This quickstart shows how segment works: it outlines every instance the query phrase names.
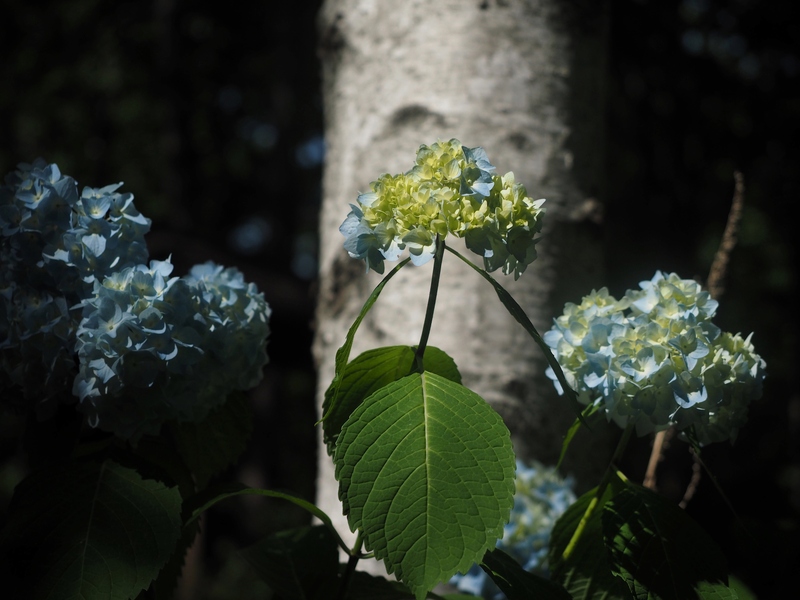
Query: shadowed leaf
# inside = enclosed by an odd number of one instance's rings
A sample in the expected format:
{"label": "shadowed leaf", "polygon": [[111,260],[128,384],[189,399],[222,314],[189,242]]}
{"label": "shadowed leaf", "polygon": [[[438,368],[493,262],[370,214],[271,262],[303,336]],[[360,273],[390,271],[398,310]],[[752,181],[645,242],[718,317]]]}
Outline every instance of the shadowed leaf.
{"label": "shadowed leaf", "polygon": [[180,534],[181,498],[176,488],[169,488],[157,481],[143,479],[137,472],[110,461],[99,463],[68,464],[34,473],[18,485],[11,503],[9,524],[0,534],[0,544],[23,582],[23,597],[35,599],[127,600],[148,587],[172,553]]}

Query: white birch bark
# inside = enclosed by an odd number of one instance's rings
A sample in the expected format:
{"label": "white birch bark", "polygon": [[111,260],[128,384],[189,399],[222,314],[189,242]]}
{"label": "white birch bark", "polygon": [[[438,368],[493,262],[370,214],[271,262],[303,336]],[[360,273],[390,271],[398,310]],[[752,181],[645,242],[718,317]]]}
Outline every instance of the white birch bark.
{"label": "white birch bark", "polygon": [[[327,149],[320,228],[320,278],[314,352],[319,374],[318,402],[333,377],[334,354],[369,294],[381,278],[347,255],[338,228],[358,195],[383,172],[398,173],[411,169],[418,146],[456,137],[466,146],[482,146],[500,174],[512,170],[533,199],[546,198],[543,237],[538,246],[539,256],[518,281],[496,274],[543,334],[568,301],[577,301],[593,287],[603,286],[598,201],[602,195],[603,89],[606,26],[595,3],[551,0],[327,0],[319,16]],[[511,430],[517,455],[555,464],[563,436],[575,415],[544,376],[545,364],[541,350],[500,304],[491,286],[447,252],[430,342],[455,358],[465,385],[489,401],[504,417]],[[351,359],[368,349],[386,345],[419,343],[431,273],[431,263],[422,267],[407,266],[390,282],[356,335]],[[587,484],[595,483],[609,455],[606,439],[584,436],[569,456],[564,470]],[[317,502],[343,533],[349,531],[341,512],[331,461],[321,444]],[[480,266],[483,259],[453,244]]]}

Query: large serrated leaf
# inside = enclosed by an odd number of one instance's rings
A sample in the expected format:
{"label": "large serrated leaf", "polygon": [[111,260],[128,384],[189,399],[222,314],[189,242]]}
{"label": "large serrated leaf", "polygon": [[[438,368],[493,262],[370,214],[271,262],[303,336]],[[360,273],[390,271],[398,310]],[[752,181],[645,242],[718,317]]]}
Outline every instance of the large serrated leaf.
{"label": "large serrated leaf", "polygon": [[627,483],[604,508],[602,519],[603,534],[612,559],[612,568],[626,583],[636,598],[663,599],[679,598],[688,600],[699,598],[720,599],[737,597],[727,586],[727,569],[724,555],[719,547],[698,524],[677,506],[659,494],[638,485]]}
{"label": "large serrated leaf", "polygon": [[420,599],[439,582],[466,570],[497,543],[513,504],[515,459],[508,431],[498,414],[479,396],[461,385],[433,373],[413,374],[390,384],[374,393],[354,411],[344,425],[336,446],[334,458],[341,499],[351,527],[362,531],[366,547]]}
{"label": "large serrated leaf", "polygon": [[[627,600],[633,597],[624,582],[613,574],[609,556],[604,544],[602,528],[602,506],[613,498],[614,482],[606,488],[601,498],[596,498],[597,488],[593,489],[578,498],[556,522],[551,533],[548,561],[552,572],[552,579],[562,585],[574,598],[584,600]],[[583,528],[578,540],[571,546],[568,557],[564,557],[565,550],[569,547],[575,533],[583,521]],[[586,515],[592,505],[592,510]]]}
{"label": "large serrated leaf", "polygon": [[[336,387],[332,384],[326,391],[323,403],[323,413],[329,415],[323,422],[323,436],[329,455],[333,455],[336,440],[343,424],[358,405],[372,393],[390,383],[408,375],[413,371],[415,358],[415,348],[410,346],[393,346],[377,348],[362,353],[345,367],[338,388],[338,402],[329,412]],[[444,352],[438,348],[427,346],[423,358],[426,370],[440,375],[457,383],[462,381],[454,361]]]}
{"label": "large serrated leaf", "polygon": [[110,461],[99,463],[66,464],[60,467],[35,472],[18,485],[10,506],[9,523],[0,535],[0,543],[23,583],[23,597],[34,599],[43,598],[50,600],[127,600],[148,586],[171,555],[180,534],[181,499],[177,489],[167,487],[156,481],[143,479],[137,472]]}

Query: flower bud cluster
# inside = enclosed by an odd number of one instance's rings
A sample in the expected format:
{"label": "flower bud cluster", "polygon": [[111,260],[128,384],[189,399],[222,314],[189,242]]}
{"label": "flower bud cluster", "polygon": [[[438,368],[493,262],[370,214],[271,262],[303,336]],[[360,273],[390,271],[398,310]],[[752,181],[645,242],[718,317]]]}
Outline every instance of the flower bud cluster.
{"label": "flower bud cluster", "polygon": [[115,270],[147,260],[147,250],[144,239],[151,223],[134,208],[132,195],[117,193],[120,183],[99,189],[86,188],[79,194],[75,180],[62,174],[57,166],[39,159],[32,164],[20,164],[17,170],[7,175],[0,189],[0,259],[0,354],[3,368],[0,372],[0,388],[18,387],[26,398],[46,399],[60,392],[75,372],[72,347],[79,314],[70,309],[91,291],[94,282]]}
{"label": "flower bud cluster", "polygon": [[385,260],[395,261],[407,247],[413,264],[422,265],[434,257],[436,238],[443,239],[449,234],[464,238],[468,248],[483,257],[486,269],[491,272],[501,267],[504,274],[513,273],[517,279],[536,257],[536,235],[541,231],[544,200],[531,200],[522,184],[516,182],[512,172],[499,177],[482,148],[467,148],[455,139],[418,148],[415,166],[405,173],[397,175],[384,174],[370,184],[370,192],[360,194],[339,230],[346,238],[344,245],[351,257],[365,260],[367,267],[383,274]]}
{"label": "flower bud cluster", "polygon": [[260,381],[267,360],[265,341],[269,333],[270,309],[254,285],[245,283],[242,274],[233,268],[224,269],[212,263],[195,266],[185,278],[169,277],[174,266],[168,261],[151,261],[150,266],[140,265],[124,269],[94,284],[94,294],[83,302],[83,318],[77,332],[76,348],[81,366],[72,391],[80,399],[79,410],[88,415],[90,424],[134,440],[145,434],[155,434],[166,420],[198,421],[223,402],[232,391],[250,389]]}
{"label": "flower bud cluster", "polygon": [[[525,570],[543,576],[548,576],[547,558],[551,533],[556,521],[576,499],[571,478],[563,478],[554,467],[547,467],[535,461],[527,464],[517,459],[516,484],[513,507],[502,538],[496,546],[518,561]],[[460,590],[489,600],[504,600],[505,596],[494,583],[478,565],[473,565],[467,573],[454,576],[450,582]]]}
{"label": "flower bud cluster", "polygon": [[[630,290],[618,301],[605,288],[591,293],[578,304],[569,303],[543,338],[553,351],[569,383],[582,403],[600,405],[610,420],[625,428],[632,421],[639,436],[674,426],[685,436],[702,444],[735,439],[739,429],[746,421],[749,404],[761,396],[766,364],[754,350],[751,338],[722,332],[711,321],[719,304],[694,281],[681,279],[678,275],[656,272],[652,280],[641,282],[639,290]],[[560,393],[564,392],[551,368],[547,372]]]}

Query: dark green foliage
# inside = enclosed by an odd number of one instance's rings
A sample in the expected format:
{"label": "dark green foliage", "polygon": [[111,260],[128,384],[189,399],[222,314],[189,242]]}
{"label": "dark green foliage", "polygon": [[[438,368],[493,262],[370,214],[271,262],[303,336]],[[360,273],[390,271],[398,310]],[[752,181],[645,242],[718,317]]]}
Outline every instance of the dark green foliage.
{"label": "dark green foliage", "polygon": [[10,520],[0,535],[4,559],[15,565],[19,597],[36,599],[105,598],[112,600],[126,600],[149,586],[171,555],[181,532],[179,492],[153,480],[145,480],[134,471],[108,460],[101,463],[93,462],[67,464],[34,472],[17,487],[9,512]]}
{"label": "dark green foliage", "polygon": [[525,600],[533,597],[539,600],[569,600],[573,597],[559,585],[547,579],[526,571],[511,557],[501,550],[495,549],[485,554],[481,566],[499,587],[509,600]]}

